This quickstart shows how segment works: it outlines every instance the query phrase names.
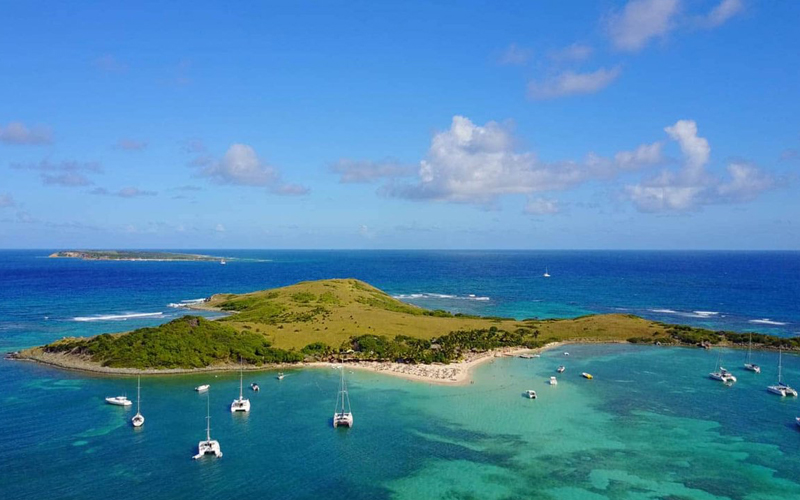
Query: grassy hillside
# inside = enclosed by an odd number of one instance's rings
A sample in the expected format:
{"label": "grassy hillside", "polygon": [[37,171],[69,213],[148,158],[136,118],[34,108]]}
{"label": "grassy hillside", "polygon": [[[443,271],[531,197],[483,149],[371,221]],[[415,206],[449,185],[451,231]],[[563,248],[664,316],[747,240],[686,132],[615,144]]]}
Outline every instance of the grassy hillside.
{"label": "grassy hillside", "polygon": [[[216,294],[202,308],[230,312],[229,316],[214,322],[189,315],[164,325],[116,335],[105,334],[88,339],[64,339],[43,348],[45,352],[71,353],[111,367],[154,368],[193,368],[235,362],[241,357],[250,364],[288,362],[344,356],[359,359],[386,360],[414,363],[449,362],[457,360],[466,352],[513,346],[537,347],[554,340],[595,341],[626,340],[639,343],[685,344],[740,344],[747,340],[743,334],[716,332],[683,326],[664,324],[629,315],[614,314],[555,320],[491,318],[454,314],[440,310],[428,310],[404,303],[361,281],[353,279],[334,279],[300,283],[286,287],[244,294]],[[769,347],[800,348],[800,339],[785,339],[755,334],[753,341]]]}

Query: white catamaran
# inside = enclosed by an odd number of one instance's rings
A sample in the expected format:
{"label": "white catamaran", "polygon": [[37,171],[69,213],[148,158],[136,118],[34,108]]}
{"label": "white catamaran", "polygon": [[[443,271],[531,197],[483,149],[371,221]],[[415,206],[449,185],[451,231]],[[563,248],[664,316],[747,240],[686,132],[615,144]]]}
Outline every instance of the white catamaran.
{"label": "white catamaran", "polygon": [[145,419],[140,411],[140,377],[138,377],[137,382],[137,412],[135,416],[131,419],[133,427],[141,427],[144,423]]}
{"label": "white catamaran", "polygon": [[207,396],[207,433],[206,440],[198,442],[198,453],[192,457],[195,461],[207,454],[212,454],[219,459],[222,455],[219,442],[211,439],[210,432],[210,396]]}
{"label": "white catamaran", "polygon": [[737,381],[736,377],[723,367],[721,365],[721,353],[719,353],[714,372],[709,373],[709,377],[715,380],[720,381],[726,384],[732,384]]}
{"label": "white catamaran", "polygon": [[752,371],[756,373],[761,373],[761,369],[759,365],[752,363],[751,356],[752,352],[752,334],[750,334],[749,339],[747,356],[743,367],[747,370]]}
{"label": "white catamaran", "polygon": [[782,350],[779,350],[778,382],[778,383],[774,385],[768,386],[767,390],[772,393],[783,397],[788,396],[792,396],[797,397],[799,392],[782,381]]}
{"label": "white catamaran", "polygon": [[240,358],[240,393],[239,398],[234,400],[231,405],[230,410],[232,412],[250,412],[250,400],[243,397],[243,370]]}
{"label": "white catamaran", "polygon": [[342,363],[341,370],[341,380],[339,392],[338,392],[336,405],[333,417],[333,424],[334,428],[340,426],[353,427],[353,416],[351,410],[349,396],[344,375],[345,369]]}

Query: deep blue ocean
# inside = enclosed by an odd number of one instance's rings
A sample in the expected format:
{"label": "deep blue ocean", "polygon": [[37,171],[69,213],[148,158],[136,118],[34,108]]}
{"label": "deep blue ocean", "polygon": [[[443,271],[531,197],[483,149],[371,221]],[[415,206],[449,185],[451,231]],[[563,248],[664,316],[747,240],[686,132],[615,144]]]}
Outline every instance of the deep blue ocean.
{"label": "deep blue ocean", "polygon": [[[267,498],[685,498],[800,498],[800,430],[793,421],[800,413],[798,400],[777,398],[764,390],[777,377],[777,354],[754,353],[764,372],[758,376],[741,369],[743,352],[722,349],[724,363],[740,380],[730,388],[707,379],[718,353],[692,349],[620,345],[569,346],[570,357],[553,350],[534,360],[503,358],[477,368],[471,386],[432,386],[365,372],[348,373],[356,424],[351,430],[333,430],[329,424],[338,382],[337,373],[326,369],[293,370],[279,384],[271,371],[247,375],[263,384],[249,416],[231,415],[227,407],[239,390],[236,374],[147,377],[142,379],[144,429],[130,428],[131,411],[103,404],[104,396],[135,393],[135,378],[89,376],[28,363],[0,360],[0,499],[86,498],[126,494],[151,499],[205,499],[244,494]],[[68,336],[121,331],[162,323],[186,312],[172,305],[222,292],[245,292],[323,278],[354,277],[368,282],[409,303],[459,312],[520,318],[577,316],[592,313],[627,312],[662,321],[739,331],[757,331],[786,336],[800,335],[800,252],[373,251],[195,251],[227,257],[228,264],[193,262],[100,262],[45,258],[51,251],[0,251],[0,351],[11,351]],[[203,381],[211,384],[212,435],[220,441],[225,457],[194,462],[190,458],[203,435],[206,398],[190,390]],[[800,357],[783,355],[784,379],[800,387]],[[545,383],[558,364],[569,365],[556,388]],[[541,394],[534,402],[520,396],[530,387]],[[591,371],[596,379],[587,382],[577,374]]]}

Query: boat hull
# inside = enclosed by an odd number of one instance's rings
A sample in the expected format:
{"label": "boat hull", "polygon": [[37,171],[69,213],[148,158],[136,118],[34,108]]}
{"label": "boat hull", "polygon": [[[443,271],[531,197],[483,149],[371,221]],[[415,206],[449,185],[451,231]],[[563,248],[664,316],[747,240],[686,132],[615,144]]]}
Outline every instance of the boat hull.
{"label": "boat hull", "polygon": [[238,399],[233,401],[231,405],[230,411],[234,413],[237,412],[250,412],[250,401],[246,399],[242,399],[240,400]]}
{"label": "boat hull", "polygon": [[197,392],[202,392],[207,391],[210,387],[210,385],[203,385],[196,387],[194,390]]}
{"label": "boat hull", "polygon": [[349,428],[353,426],[353,418],[352,413],[335,413],[333,417],[333,428],[342,427],[347,427]]}
{"label": "boat hull", "polygon": [[145,420],[143,416],[139,414],[138,414],[132,418],[132,425],[135,427],[140,427],[143,425]]}
{"label": "boat hull", "polygon": [[206,455],[213,455],[218,458],[222,458],[222,453],[220,447],[219,442],[215,440],[208,441],[203,441],[199,442],[198,447],[198,453],[192,457],[195,461],[199,459]]}
{"label": "boat hull", "polygon": [[129,400],[125,399],[120,399],[120,397],[107,397],[109,398],[105,398],[106,403],[117,406],[131,406],[132,404],[133,403]]}
{"label": "boat hull", "polygon": [[748,363],[747,362],[744,366],[745,369],[756,373],[761,373],[761,369],[760,366],[754,364]]}

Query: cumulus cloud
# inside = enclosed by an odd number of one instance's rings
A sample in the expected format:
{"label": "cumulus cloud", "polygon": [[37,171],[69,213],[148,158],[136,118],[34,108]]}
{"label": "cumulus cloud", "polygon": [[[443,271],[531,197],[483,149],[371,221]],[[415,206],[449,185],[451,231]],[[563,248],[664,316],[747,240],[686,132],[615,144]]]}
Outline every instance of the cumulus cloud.
{"label": "cumulus cloud", "polygon": [[676,27],[676,18],[680,12],[681,4],[679,0],[630,0],[620,12],[611,13],[607,21],[608,32],[614,46],[620,50],[631,51],[637,51],[643,48],[654,38],[663,37]]}
{"label": "cumulus cloud", "polygon": [[10,168],[19,170],[38,171],[44,185],[58,185],[66,187],[76,187],[92,185],[94,183],[82,172],[93,173],[103,173],[103,168],[98,162],[91,162],[63,161],[59,163],[53,163],[48,160],[44,160],[38,163],[12,163]]}
{"label": "cumulus cloud", "polygon": [[515,43],[511,43],[507,48],[502,51],[497,60],[498,64],[503,65],[510,65],[521,66],[527,64],[531,58],[533,54],[532,50],[520,46]]}
{"label": "cumulus cloud", "polygon": [[144,196],[154,196],[158,194],[156,192],[143,190],[135,187],[125,187],[117,191],[113,192],[101,187],[90,191],[90,194],[97,195],[117,196],[123,198],[132,198]]}
{"label": "cumulus cloud", "polygon": [[713,28],[721,25],[744,10],[744,5],[742,0],[722,0],[718,5],[714,7],[704,19],[706,27]]}
{"label": "cumulus cloud", "polygon": [[17,206],[15,201],[11,195],[7,193],[0,193],[0,208],[4,208]]}
{"label": "cumulus cloud", "polygon": [[509,128],[493,121],[479,127],[463,116],[454,116],[449,130],[437,133],[433,138],[426,158],[420,162],[415,183],[391,182],[381,190],[386,195],[417,200],[432,200],[489,205],[499,196],[510,194],[528,194],[545,191],[563,190],[593,179],[609,179],[623,172],[661,162],[660,145],[641,146],[634,151],[621,153],[610,159],[590,154],[585,161],[548,163],[542,162],[531,152],[516,152],[514,138]]}
{"label": "cumulus cloud", "polygon": [[20,122],[11,122],[4,126],[0,125],[0,143],[12,145],[39,145],[50,144],[52,141],[52,133],[50,129],[46,127],[38,126],[30,128]]}
{"label": "cumulus cloud", "polygon": [[117,141],[114,148],[118,149],[130,151],[138,151],[142,150],[146,148],[149,143],[132,139],[126,139],[124,138]]}
{"label": "cumulus cloud", "polygon": [[226,230],[225,226],[223,224],[219,223],[215,226],[215,231],[218,233],[224,233]]}
{"label": "cumulus cloud", "polygon": [[764,192],[774,187],[776,179],[754,166],[741,162],[730,163],[727,167],[727,177],[721,177],[710,174],[705,168],[710,159],[711,148],[707,140],[699,136],[696,122],[689,120],[680,120],[675,124],[664,129],[670,138],[678,143],[685,161],[678,171],[665,170],[654,177],[643,182],[625,187],[625,193],[639,210],[645,212],[685,212],[699,209],[702,205],[725,203],[737,203],[751,201]]}
{"label": "cumulus cloud", "polygon": [[191,166],[200,167],[199,175],[210,179],[217,184],[263,187],[276,194],[289,195],[302,195],[308,193],[308,188],[295,184],[282,183],[279,171],[260,159],[255,151],[251,146],[244,144],[232,144],[221,160],[217,160],[209,155],[203,155],[190,162]]}
{"label": "cumulus cloud", "polygon": [[344,183],[368,183],[382,179],[413,175],[415,170],[413,166],[401,164],[392,160],[379,161],[341,159],[329,167],[332,172],[340,175],[339,182]]}
{"label": "cumulus cloud", "polygon": [[578,43],[574,43],[570,45],[550,52],[549,51],[548,56],[555,61],[582,61],[587,59],[593,54],[593,48],[588,45]]}
{"label": "cumulus cloud", "polygon": [[580,73],[572,71],[565,71],[547,79],[539,81],[529,81],[528,86],[528,96],[533,99],[540,100],[545,100],[568,96],[595,93],[605,88],[620,76],[622,69],[618,66],[609,69],[601,68],[592,72]]}
{"label": "cumulus cloud", "polygon": [[527,214],[536,215],[550,215],[559,213],[560,209],[557,201],[555,200],[537,197],[538,198],[533,198],[529,197],[524,208],[524,212]]}

